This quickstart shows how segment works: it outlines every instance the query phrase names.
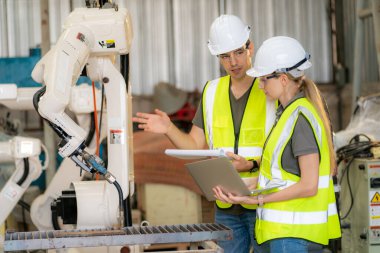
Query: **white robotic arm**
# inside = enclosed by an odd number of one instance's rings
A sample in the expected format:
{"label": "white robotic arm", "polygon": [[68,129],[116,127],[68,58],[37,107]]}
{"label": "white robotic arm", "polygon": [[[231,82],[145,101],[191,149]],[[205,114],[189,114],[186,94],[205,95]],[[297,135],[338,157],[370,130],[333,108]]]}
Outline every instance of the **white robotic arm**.
{"label": "white robotic arm", "polygon": [[38,157],[41,151],[41,144],[39,140],[34,138],[19,137],[15,137],[8,142],[0,142],[0,163],[6,163],[15,162],[16,169],[15,171],[0,192],[0,201],[1,205],[0,212],[0,225],[4,222],[31,183],[40,176],[42,169],[40,161]]}
{"label": "white robotic arm", "polygon": [[37,65],[32,72],[32,76],[35,81],[45,84],[44,90],[39,93],[41,96],[38,102],[38,111],[41,116],[49,121],[54,129],[64,141],[59,149],[59,154],[63,157],[70,156],[81,147],[86,137],[85,131],[76,124],[64,111],[69,102],[71,91],[71,86],[75,84],[90,55],[90,50],[94,43],[94,38],[88,28],[82,26],[78,26],[66,30],[60,37],[55,47],[47,53]]}
{"label": "white robotic arm", "polygon": [[7,107],[11,109],[20,110],[34,110],[33,104],[32,101],[33,95],[41,88],[37,87],[19,88],[18,88],[16,84],[4,84],[0,85],[0,104],[2,104]]}
{"label": "white robotic arm", "polygon": [[[129,194],[132,166],[132,129],[130,117],[131,109],[131,100],[127,90],[127,86],[122,76],[115,66],[115,56],[128,53],[132,36],[129,14],[126,9],[118,9],[78,8],[73,11],[66,20],[64,26],[64,31],[57,43],[38,64],[32,73],[32,77],[38,82],[45,84],[44,88],[37,92],[34,98],[34,104],[41,116],[47,120],[62,139],[59,150],[59,154],[64,157],[69,157],[80,167],[91,173],[97,172],[105,176],[106,180],[115,185],[119,194],[108,184],[97,181],[73,182],[77,206],[78,218],[77,225],[83,227],[105,227],[114,226],[121,217],[117,213],[117,195],[119,195],[119,206],[123,205],[123,197]],[[85,135],[84,130],[63,112],[69,102],[70,92],[71,87],[75,84],[82,70],[86,66],[88,77],[95,81],[100,81],[105,88],[107,104],[108,169],[104,167],[103,163],[97,156],[87,153],[84,145]],[[32,204],[32,210],[38,210],[39,206]],[[96,213],[92,210],[102,210]],[[37,214],[38,218],[45,216]],[[95,195],[100,197],[94,199]],[[107,204],[103,203],[107,199]]]}

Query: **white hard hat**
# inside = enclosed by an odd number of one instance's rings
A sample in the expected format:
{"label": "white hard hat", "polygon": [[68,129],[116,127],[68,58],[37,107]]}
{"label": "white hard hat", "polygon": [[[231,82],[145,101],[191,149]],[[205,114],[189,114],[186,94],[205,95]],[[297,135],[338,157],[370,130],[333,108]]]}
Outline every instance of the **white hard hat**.
{"label": "white hard hat", "polygon": [[222,15],[213,22],[210,28],[208,44],[209,49],[212,55],[217,55],[225,53],[232,51],[241,47],[246,43],[249,38],[250,31],[250,27],[244,24],[241,19],[233,15]]}
{"label": "white hard hat", "polygon": [[312,65],[310,61],[309,62],[310,56],[304,49],[300,43],[296,40],[292,38],[283,36],[277,36],[266,40],[257,51],[254,64],[254,67],[248,70],[247,74],[254,77],[259,77],[267,75],[276,72],[285,72],[289,73],[296,78],[304,75],[304,70],[310,68]]}

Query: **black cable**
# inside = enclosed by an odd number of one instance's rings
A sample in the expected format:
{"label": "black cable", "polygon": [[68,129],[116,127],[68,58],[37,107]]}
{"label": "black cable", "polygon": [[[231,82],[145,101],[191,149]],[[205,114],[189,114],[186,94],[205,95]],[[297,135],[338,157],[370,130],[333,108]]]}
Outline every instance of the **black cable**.
{"label": "black cable", "polygon": [[108,3],[110,1],[108,0],[99,0],[98,3],[99,1],[100,8],[102,8],[104,4]]}
{"label": "black cable", "polygon": [[59,224],[58,221],[58,214],[57,207],[55,202],[54,201],[51,205],[51,219],[54,230],[59,230],[61,229]]}
{"label": "black cable", "polygon": [[[92,112],[91,115],[91,121],[89,133],[86,139],[85,145],[88,146],[89,146],[94,136],[95,130],[95,113],[97,112]],[[101,135],[102,118],[104,105],[104,85],[102,85],[101,96],[101,104],[99,124],[98,123],[99,129],[99,139]]]}
{"label": "black cable", "polygon": [[[123,202],[124,202],[123,192],[121,187],[119,183],[116,181],[114,182],[113,183],[113,184],[116,188],[118,192],[119,200],[119,209],[120,207],[121,211],[124,211],[125,213],[125,206]],[[126,220],[124,217],[124,224],[126,224]],[[124,215],[125,217],[125,214]]]}
{"label": "black cable", "polygon": [[125,226],[132,226],[132,219],[131,212],[130,195],[128,195],[126,199],[124,201],[124,212]]}
{"label": "black cable", "polygon": [[29,162],[28,158],[23,158],[24,166],[24,171],[22,177],[18,180],[16,184],[20,186],[24,183],[29,173]]}
{"label": "black cable", "polygon": [[[338,165],[343,161],[348,161],[346,167],[344,168],[342,176],[339,182],[340,186],[346,174],[347,179],[347,183],[349,191],[351,203],[349,208],[346,214],[341,217],[341,220],[347,218],[351,211],[353,207],[354,203],[354,198],[351,185],[349,173],[350,167],[352,163],[355,158],[364,158],[373,157],[373,153],[369,150],[373,147],[380,147],[380,142],[371,141],[371,140],[367,135],[363,134],[358,134],[353,136],[349,142],[349,144],[342,147],[338,149],[336,153],[337,153],[338,161],[337,160]],[[367,141],[361,141],[359,137],[364,137]]]}
{"label": "black cable", "polygon": [[88,146],[89,146],[91,142],[93,139],[95,132],[95,112],[92,112],[90,115],[91,120],[90,121],[90,128],[87,136],[85,141],[85,145]]}
{"label": "black cable", "polygon": [[99,122],[99,139],[101,136],[101,129],[103,116],[104,100],[104,95],[105,89],[104,91],[104,86],[102,83],[101,98],[101,106]]}
{"label": "black cable", "polygon": [[123,206],[123,193],[122,189],[120,185],[116,180],[113,184],[116,188],[118,192],[119,198],[119,204],[122,209]]}
{"label": "black cable", "polygon": [[46,86],[44,86],[36,92],[33,96],[33,105],[35,109],[42,119],[46,121],[52,128],[60,138],[65,139],[68,137],[66,133],[58,126],[46,119],[47,118],[42,117],[38,111],[38,104],[41,97],[42,96],[43,96],[46,91]]}
{"label": "black cable", "polygon": [[[374,147],[378,147],[380,146],[380,142],[371,141],[371,140],[367,135],[363,134],[356,134],[349,142],[349,144],[344,146],[340,148],[336,151],[338,159],[338,164],[342,161],[348,159],[352,157],[372,157],[372,153],[370,152],[370,148]],[[360,141],[360,137],[363,137],[367,139],[367,141]]]}
{"label": "black cable", "polygon": [[29,212],[30,212],[30,205],[21,199],[18,201],[18,205],[22,206],[21,207]]}
{"label": "black cable", "polygon": [[41,97],[46,91],[46,86],[44,86],[36,92],[33,96],[33,105],[36,111],[38,112],[38,104]]}
{"label": "black cable", "polygon": [[28,231],[28,229],[26,221],[25,213],[25,209],[26,208],[22,207],[22,215],[23,225],[24,231]]}
{"label": "black cable", "polygon": [[128,92],[129,85],[128,87],[129,77],[129,66],[130,68],[129,61],[129,54],[125,54],[127,55],[121,55],[120,58],[121,65],[121,69],[120,71],[125,80],[126,86],[126,90],[128,94],[129,90]]}
{"label": "black cable", "polygon": [[0,119],[0,126],[3,128],[4,132],[5,133],[9,135],[14,136],[18,134],[19,125],[15,122],[13,122],[10,118],[10,112],[7,112],[5,117]]}
{"label": "black cable", "polygon": [[[121,69],[120,71],[125,81],[126,87],[126,91],[127,95],[129,91],[129,79],[130,61],[129,54],[125,54],[127,55],[121,55],[120,57],[120,61]],[[131,211],[130,200],[129,195],[124,202],[124,207],[123,205],[124,211],[124,217],[125,225],[132,225]]]}
{"label": "black cable", "polygon": [[350,202],[350,206],[346,214],[341,217],[341,220],[343,220],[348,217],[348,216],[352,209],[354,204],[354,199],[352,190],[349,175],[349,170],[350,166],[352,163],[354,159],[355,158],[351,158],[351,159],[347,164],[343,172],[342,179],[341,177],[340,183],[340,185],[343,179],[345,174],[347,174],[347,183],[349,191],[351,203]]}

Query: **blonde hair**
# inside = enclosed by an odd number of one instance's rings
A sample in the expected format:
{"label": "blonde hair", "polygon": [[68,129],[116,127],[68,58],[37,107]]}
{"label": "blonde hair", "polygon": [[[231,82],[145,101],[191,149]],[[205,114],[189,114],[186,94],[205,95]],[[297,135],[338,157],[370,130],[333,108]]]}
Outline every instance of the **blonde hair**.
{"label": "blonde hair", "polygon": [[323,123],[326,133],[328,142],[330,157],[330,170],[332,174],[336,167],[336,156],[335,151],[333,146],[331,122],[328,113],[327,105],[322,97],[320,92],[318,88],[314,82],[304,76],[302,76],[295,78],[290,74],[286,73],[289,79],[295,82],[300,85],[299,87],[301,91],[304,91],[306,98],[313,104],[317,111]]}

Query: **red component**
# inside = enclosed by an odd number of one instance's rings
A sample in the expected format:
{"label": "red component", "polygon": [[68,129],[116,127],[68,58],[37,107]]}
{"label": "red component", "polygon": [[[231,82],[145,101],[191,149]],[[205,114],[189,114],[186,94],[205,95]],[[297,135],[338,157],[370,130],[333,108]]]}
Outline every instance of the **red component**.
{"label": "red component", "polygon": [[175,113],[170,115],[171,120],[175,120],[190,121],[194,118],[196,111],[197,108],[193,105],[188,102],[184,104],[184,106]]}

